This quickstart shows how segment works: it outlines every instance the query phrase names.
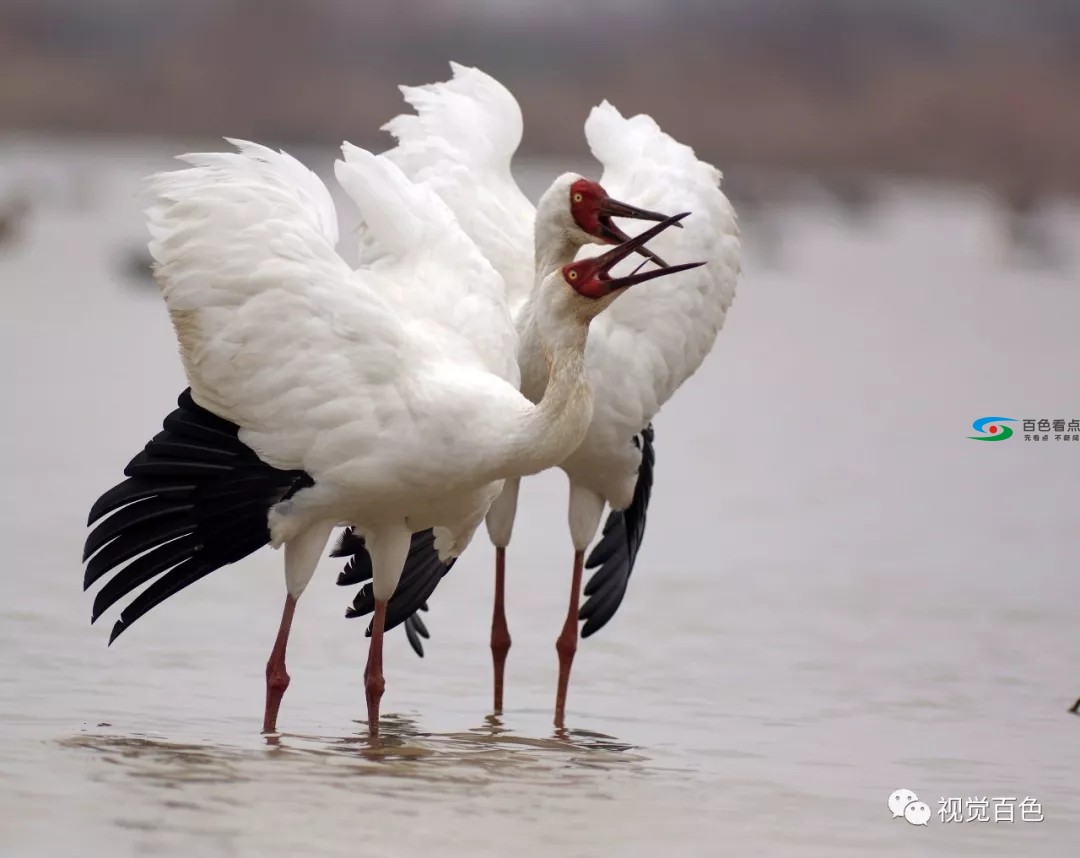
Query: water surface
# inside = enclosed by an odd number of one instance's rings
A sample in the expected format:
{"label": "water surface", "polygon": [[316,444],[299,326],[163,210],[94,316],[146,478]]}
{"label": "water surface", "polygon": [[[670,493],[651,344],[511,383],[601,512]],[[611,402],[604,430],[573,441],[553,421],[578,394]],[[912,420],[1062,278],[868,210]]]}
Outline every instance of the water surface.
{"label": "water surface", "polygon": [[[1076,353],[1080,267],[1067,256],[1057,269],[1015,268],[1000,248],[1001,218],[989,199],[953,189],[884,187],[880,208],[854,222],[816,203],[783,207],[768,226],[784,240],[779,257],[751,244],[744,283],[713,356],[657,420],[657,474],[647,537],[627,600],[613,624],[579,649],[564,735],[550,725],[557,667],[553,644],[564,615],[572,555],[565,523],[566,485],[558,473],[528,481],[509,559],[510,652],[506,716],[490,719],[489,622],[492,552],[482,536],[443,584],[427,618],[434,637],[420,662],[396,633],[388,643],[385,739],[372,746],[363,723],[364,625],[341,617],[353,593],[333,586],[339,562],[325,560],[298,608],[288,659],[293,681],[281,713],[282,737],[260,737],[263,672],[284,595],[280,556],[269,550],[209,577],[157,609],[111,648],[105,647],[112,615],[92,629],[79,560],[89,505],[158,427],[184,385],[168,321],[153,287],[128,271],[143,238],[137,182],[177,146],[62,143],[34,138],[0,144],[0,192],[26,188],[35,203],[19,239],[0,248],[4,369],[5,593],[0,610],[0,848],[7,855],[375,855],[502,856],[514,850],[531,855],[1068,855],[1080,840],[1080,720],[1064,711],[1080,692],[1077,642],[1080,442],[970,442],[970,422],[981,415],[1080,418]],[[886,797],[905,786],[932,805],[944,796],[1037,796],[1045,822],[911,826],[890,818]],[[1076,235],[1080,213],[1060,206],[1049,222],[1062,236]],[[555,172],[539,166],[525,176],[532,192]],[[310,163],[329,165],[331,153],[315,151]]]}

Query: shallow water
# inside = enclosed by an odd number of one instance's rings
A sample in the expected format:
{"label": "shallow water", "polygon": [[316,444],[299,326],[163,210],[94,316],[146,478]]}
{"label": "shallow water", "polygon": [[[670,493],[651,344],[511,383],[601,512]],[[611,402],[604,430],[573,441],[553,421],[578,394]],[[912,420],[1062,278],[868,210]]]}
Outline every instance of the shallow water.
{"label": "shallow water", "polygon": [[[23,187],[35,202],[20,238],[0,248],[6,414],[4,425],[7,572],[0,618],[0,841],[2,854],[384,855],[411,849],[438,856],[658,854],[1066,856],[1080,839],[1080,720],[1064,711],[1080,692],[1077,644],[1080,442],[973,444],[969,424],[980,415],[1080,418],[1076,352],[1080,264],[1066,257],[1056,270],[1013,268],[999,249],[999,215],[986,198],[949,189],[885,187],[880,209],[854,223],[815,203],[778,209],[770,226],[784,238],[779,266],[751,243],[745,281],[714,355],[657,420],[657,475],[647,538],[629,595],[614,623],[578,650],[565,735],[550,727],[556,664],[553,643],[562,621],[570,570],[563,478],[552,473],[527,482],[509,561],[510,652],[506,716],[490,718],[489,618],[492,550],[481,537],[442,585],[426,618],[434,636],[420,662],[396,632],[388,642],[384,740],[372,746],[362,722],[363,623],[340,619],[353,593],[332,585],[340,563],[325,561],[296,612],[280,738],[259,736],[264,669],[283,598],[280,557],[269,550],[216,574],[166,603],[108,649],[110,617],[92,629],[79,560],[87,508],[156,429],[184,384],[167,320],[151,285],[126,274],[127,255],[143,243],[136,182],[174,147],[11,139],[0,143],[0,194]],[[885,800],[898,787],[911,788],[936,811],[943,796],[1037,797],[1044,822],[909,825],[892,819]],[[1060,206],[1049,223],[1061,236],[1076,235],[1080,212]],[[533,191],[553,172],[539,166],[525,178]]]}

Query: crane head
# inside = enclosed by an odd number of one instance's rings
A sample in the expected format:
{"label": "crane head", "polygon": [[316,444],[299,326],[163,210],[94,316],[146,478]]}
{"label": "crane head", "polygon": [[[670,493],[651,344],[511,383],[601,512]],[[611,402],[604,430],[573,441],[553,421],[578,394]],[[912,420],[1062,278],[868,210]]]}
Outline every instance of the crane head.
{"label": "crane head", "polygon": [[[668,218],[664,214],[640,208],[612,198],[600,184],[584,178],[579,178],[570,185],[569,195],[570,212],[576,225],[594,240],[607,244],[619,244],[627,241],[631,238],[613,222],[613,218],[620,217],[661,222]],[[647,247],[640,247],[640,253],[662,267],[667,267],[667,263]]]}
{"label": "crane head", "polygon": [[616,278],[611,277],[610,272],[615,265],[635,252],[648,256],[647,242],[671,226],[681,226],[680,221],[689,216],[688,212],[662,219],[660,223],[636,237],[628,239],[613,249],[599,256],[578,261],[564,266],[561,270],[562,279],[578,294],[589,299],[596,300],[607,297],[627,287],[659,277],[698,267],[705,262],[691,263],[669,266],[640,273],[636,271],[630,275]]}

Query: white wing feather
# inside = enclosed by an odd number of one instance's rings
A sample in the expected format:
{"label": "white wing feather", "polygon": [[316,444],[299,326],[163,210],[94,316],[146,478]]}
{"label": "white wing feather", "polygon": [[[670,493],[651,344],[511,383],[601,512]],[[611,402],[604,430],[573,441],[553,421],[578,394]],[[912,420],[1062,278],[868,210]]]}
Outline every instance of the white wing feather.
{"label": "white wing feather", "polygon": [[435,191],[455,214],[461,226],[505,280],[511,312],[515,314],[532,289],[534,273],[533,225],[536,211],[512,178],[510,163],[522,137],[522,115],[516,99],[502,84],[478,69],[451,63],[452,80],[419,87],[400,87],[405,99],[416,111],[416,115],[402,114],[382,126],[396,138],[398,145],[383,155],[398,164],[409,178]]}
{"label": "white wing feather", "polygon": [[[697,370],[712,347],[734,297],[740,266],[739,232],[733,208],[719,187],[721,172],[696,157],[692,149],[672,139],[646,114],[625,118],[606,101],[592,110],[584,128],[593,155],[604,165],[603,187],[616,198],[632,200],[635,205],[667,213],[691,211],[682,229],[668,229],[649,245],[671,264],[705,260],[705,266],[631,288],[592,324],[586,359],[595,390],[594,418],[585,442],[564,466],[570,474],[611,498],[611,483],[632,459],[634,470],[640,455],[630,443],[630,438],[646,426],[675,391]],[[622,221],[629,234],[638,234],[648,225]],[[582,255],[596,255],[602,248],[584,247]],[[616,274],[628,273],[629,261]]]}
{"label": "white wing feather", "polygon": [[[321,181],[292,157],[251,143],[235,142],[239,152],[183,155],[190,168],[155,175],[150,181],[155,203],[148,211],[157,276],[176,331],[193,396],[201,405],[245,428],[246,440],[266,462],[282,468],[307,468],[320,424],[309,415],[333,402],[335,391],[361,389],[370,403],[378,399],[377,387],[393,383],[402,365],[405,332],[392,308],[362,279],[355,275],[333,249],[338,224],[329,195]],[[348,405],[337,405],[333,420],[349,420]]]}
{"label": "white wing feather", "polygon": [[462,365],[474,360],[477,366],[518,387],[519,373],[516,360],[517,336],[509,312],[503,279],[459,226],[454,214],[432,189],[410,181],[393,161],[347,143],[342,146],[344,160],[335,163],[336,178],[359,208],[366,236],[363,256],[373,274],[386,274],[380,280],[381,295],[400,311],[411,334],[424,345],[429,356],[444,357]]}
{"label": "white wing feather", "polygon": [[[485,367],[484,347],[464,347],[452,353],[451,339],[409,329],[427,323],[423,316],[402,313],[391,296],[402,280],[416,284],[420,303],[441,288],[461,301],[471,301],[477,281],[489,292],[499,293],[498,276],[458,231],[458,241],[475,256],[462,270],[478,269],[480,281],[463,277],[451,258],[435,269],[422,253],[388,256],[371,270],[353,272],[335,251],[336,219],[326,187],[290,156],[252,144],[238,143],[239,152],[183,156],[192,167],[157,175],[150,181],[155,200],[149,212],[156,273],[176,329],[193,395],[200,404],[241,427],[241,439],[270,464],[286,469],[301,468],[329,486],[363,486],[376,504],[417,484],[436,486],[469,479],[477,466],[474,440],[446,430],[486,413],[493,432],[506,432],[498,418],[514,412],[521,395]],[[383,203],[390,218],[392,195],[409,191],[380,186],[381,175],[370,180],[368,206]],[[428,223],[410,227],[420,237]],[[504,306],[505,326],[512,331]]]}

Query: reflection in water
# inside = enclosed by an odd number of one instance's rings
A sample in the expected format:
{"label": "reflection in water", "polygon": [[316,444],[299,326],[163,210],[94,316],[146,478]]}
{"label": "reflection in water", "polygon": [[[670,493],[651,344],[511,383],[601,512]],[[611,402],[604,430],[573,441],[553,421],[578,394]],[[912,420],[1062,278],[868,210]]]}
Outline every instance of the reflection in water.
{"label": "reflection in water", "polygon": [[556,786],[595,778],[595,771],[615,768],[646,774],[645,758],[634,747],[605,734],[584,730],[557,731],[551,738],[536,738],[515,734],[494,716],[488,716],[482,725],[463,732],[435,733],[422,731],[412,719],[397,714],[383,717],[379,739],[371,739],[362,721],[362,732],[339,738],[282,733],[263,737],[264,748],[178,742],[144,735],[81,735],[60,741],[62,748],[92,753],[116,769],[103,769],[98,776],[108,778],[115,772],[172,790],[188,784],[243,783],[264,777],[307,782],[315,780],[329,785],[363,775],[420,780],[434,785],[507,781]]}

